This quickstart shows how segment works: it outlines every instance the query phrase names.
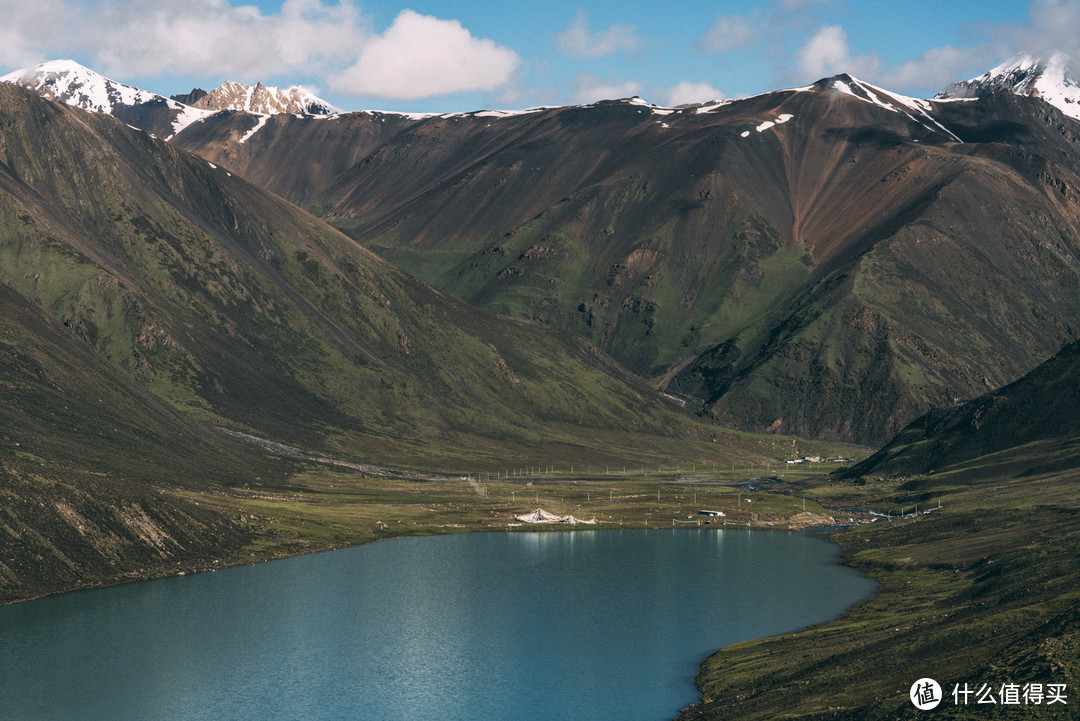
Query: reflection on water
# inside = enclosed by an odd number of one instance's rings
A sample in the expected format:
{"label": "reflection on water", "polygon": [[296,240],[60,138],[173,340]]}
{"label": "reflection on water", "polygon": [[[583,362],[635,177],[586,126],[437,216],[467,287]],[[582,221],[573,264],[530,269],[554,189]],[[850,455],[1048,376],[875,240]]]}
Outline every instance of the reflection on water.
{"label": "reflection on water", "polygon": [[667,719],[698,698],[693,683],[700,661],[713,650],[738,641],[792,630],[833,617],[872,592],[873,583],[836,564],[837,547],[820,539],[796,534],[702,529],[471,534],[402,539],[253,566],[57,597],[0,609],[0,695],[11,718],[26,719],[465,719],[514,717],[528,719]]}

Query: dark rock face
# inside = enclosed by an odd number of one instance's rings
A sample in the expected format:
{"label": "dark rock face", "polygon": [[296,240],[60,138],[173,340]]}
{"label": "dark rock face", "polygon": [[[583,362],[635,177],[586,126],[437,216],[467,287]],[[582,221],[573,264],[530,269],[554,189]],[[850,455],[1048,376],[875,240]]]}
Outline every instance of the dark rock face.
{"label": "dark rock face", "polygon": [[200,88],[195,88],[190,92],[185,94],[181,94],[170,96],[171,99],[186,105],[193,105],[208,94],[207,91]]}

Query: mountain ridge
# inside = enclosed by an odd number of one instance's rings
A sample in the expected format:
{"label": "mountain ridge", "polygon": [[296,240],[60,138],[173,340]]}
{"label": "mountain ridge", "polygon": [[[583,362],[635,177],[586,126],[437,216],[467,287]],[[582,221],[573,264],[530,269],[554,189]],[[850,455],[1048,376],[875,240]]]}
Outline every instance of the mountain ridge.
{"label": "mountain ridge", "polygon": [[265,85],[260,82],[253,86],[231,81],[227,81],[213,90],[202,95],[189,104],[194,107],[210,111],[237,110],[264,115],[271,115],[284,113],[323,116],[342,113],[301,86],[294,86],[284,89]]}
{"label": "mountain ridge", "polygon": [[[167,97],[111,80],[72,60],[52,60],[13,71],[1,77],[0,81],[19,84],[47,97],[98,112],[112,113],[114,104],[99,99],[109,95],[123,99],[125,105],[166,100],[205,110],[233,110],[264,114],[338,115],[355,112],[406,116],[417,120],[441,115],[447,117],[477,114],[498,117],[537,112],[559,107],[594,107],[613,102],[622,102],[654,110],[662,114],[688,109],[698,112],[707,112],[731,103],[756,97],[688,104],[672,107],[654,105],[638,97],[602,100],[582,105],[553,106],[520,110],[477,110],[469,112],[433,113],[384,112],[373,109],[342,110],[319,98],[302,86],[294,85],[283,89],[258,82],[252,86],[229,79],[210,92],[196,88],[190,93]],[[952,82],[930,100],[968,99],[1003,90],[1044,100],[1071,117],[1080,119],[1080,85],[1075,79],[1074,61],[1064,53],[1054,51],[1047,60],[1026,53],[1005,61],[978,77]],[[863,90],[848,93],[875,103],[882,101],[872,95],[874,91],[909,106],[916,105],[923,109],[928,101],[904,96],[841,73],[833,77],[852,82]],[[763,95],[778,92],[805,90],[812,86],[766,91]],[[82,87],[89,89],[91,93],[80,96],[71,91]]]}
{"label": "mountain ridge", "polygon": [[1075,452],[1080,426],[1075,410],[1080,399],[1080,342],[1072,342],[1042,364],[1012,383],[966,403],[934,410],[915,420],[878,452],[844,472],[852,477],[876,474],[894,475],[928,474],[997,454],[1015,453],[1026,446],[1044,448],[1045,456],[1040,460],[1030,461],[1034,468],[1045,471],[1050,467],[1058,471],[1080,465],[1080,457]]}
{"label": "mountain ridge", "polygon": [[[1021,375],[1074,336],[1078,309],[1062,280],[1048,294],[1042,287],[1062,272],[1044,249],[1054,247],[1074,270],[1078,231],[1069,188],[1076,188],[1077,148],[1073,123],[1042,102],[1019,96],[966,103],[919,101],[890,93],[846,75],[808,86],[706,107],[661,110],[630,99],[492,118],[479,114],[411,118],[354,113],[323,121],[275,117],[254,133],[243,116],[194,126],[173,140],[312,210],[367,246],[461,299],[495,310],[535,318],[582,333],[635,371],[675,393],[698,400],[707,415],[743,427],[881,444],[922,409],[979,393]],[[1007,311],[1009,321],[954,331],[951,316],[983,316],[982,304],[957,287],[956,275],[1000,277],[991,295],[1017,294],[1007,305],[1035,309],[1036,319]],[[955,251],[956,269],[945,269],[923,250],[869,273],[887,248],[892,256],[898,232],[912,250],[928,240]],[[912,314],[898,267],[929,296],[944,299]],[[1016,199],[999,227],[986,223],[982,209],[995,195]],[[1010,346],[1001,328],[1021,331],[1022,359],[993,351]],[[982,236],[1013,247],[984,253]],[[1008,267],[1020,242],[1025,264]],[[842,406],[857,398],[855,415],[846,417]],[[1045,219],[1060,217],[1064,224],[1055,230]]]}
{"label": "mountain ridge", "polygon": [[166,138],[174,136],[192,123],[198,122],[220,111],[243,111],[261,115],[292,114],[326,116],[342,112],[299,85],[283,89],[258,83],[253,87],[229,80],[208,93],[197,89],[187,95],[167,97],[114,81],[72,60],[53,60],[15,71],[0,77],[0,81],[27,88],[46,98],[91,111],[113,115],[138,128]]}
{"label": "mountain ridge", "polygon": [[[501,313],[527,317],[582,334],[636,373],[717,421],[749,430],[794,433],[877,446],[930,406],[970,397],[1013,380],[1077,336],[1080,313],[1065,276],[1077,273],[1078,222],[1074,198],[1080,171],[1075,122],[1039,99],[1004,92],[965,102],[908,98],[840,74],[813,84],[740,100],[665,109],[634,98],[575,106],[421,116],[363,111],[323,117],[219,112],[171,137],[169,141],[316,213],[359,242],[460,300]],[[946,253],[946,262],[926,251],[931,245]]]}
{"label": "mountain ridge", "polygon": [[12,72],[0,78],[0,82],[16,85],[32,90],[40,96],[86,110],[113,115],[132,126],[163,137],[171,137],[188,125],[211,114],[157,94],[116,82],[71,60],[55,60]]}

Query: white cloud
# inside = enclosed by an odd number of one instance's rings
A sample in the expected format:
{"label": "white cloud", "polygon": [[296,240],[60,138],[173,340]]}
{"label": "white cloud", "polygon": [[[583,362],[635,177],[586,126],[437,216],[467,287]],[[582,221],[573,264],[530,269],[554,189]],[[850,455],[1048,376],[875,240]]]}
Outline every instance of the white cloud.
{"label": "white cloud", "polygon": [[563,52],[578,59],[594,59],[621,51],[634,51],[640,48],[641,42],[633,25],[614,24],[604,31],[590,32],[587,26],[587,14],[580,9],[572,23],[555,37],[555,44]]}
{"label": "white cloud", "polygon": [[758,18],[753,13],[749,15],[734,15],[719,17],[710,28],[708,32],[699,40],[699,49],[706,52],[715,53],[723,53],[748,49],[759,41],[761,30]]}
{"label": "white cloud", "polygon": [[933,94],[943,89],[952,82],[967,79],[966,73],[970,74],[972,66],[989,68],[1000,61],[1000,56],[988,53],[985,48],[958,48],[950,46],[943,46],[925,51],[919,58],[904,63],[881,74],[877,81],[886,88],[917,89],[926,94]]}
{"label": "white cloud", "polygon": [[820,77],[840,71],[847,70],[844,66],[848,57],[849,50],[846,35],[841,26],[822,26],[805,44],[798,52],[797,57],[800,68],[808,75],[815,77]]}
{"label": "white cloud", "polygon": [[699,103],[724,99],[724,95],[717,89],[707,83],[682,81],[661,93],[664,105],[671,107],[691,103]]}
{"label": "white cloud", "polygon": [[495,90],[509,82],[520,63],[517,53],[490,40],[476,38],[456,20],[443,20],[404,9],[384,33],[367,41],[360,50],[357,62],[343,73],[330,79],[330,87],[337,92],[353,95],[370,95],[399,100],[408,100],[474,90]]}
{"label": "white cloud", "polygon": [[248,82],[284,75],[315,77],[337,93],[407,100],[466,91],[500,89],[510,81],[521,60],[516,53],[489,40],[475,37],[456,20],[442,20],[404,9],[385,32],[377,34],[355,0],[285,0],[279,9],[269,14],[254,5],[233,5],[227,0],[36,0],[33,4],[15,0],[0,0],[0,61],[15,68],[55,57],[81,56],[98,71],[123,80],[160,75],[222,77]]}
{"label": "white cloud", "polygon": [[13,68],[37,63],[50,58],[51,49],[65,42],[65,33],[62,23],[57,23],[57,18],[64,18],[68,12],[63,0],[42,0],[30,3],[20,0],[0,0],[0,63]]}
{"label": "white cloud", "polygon": [[1016,38],[1019,49],[1047,59],[1055,52],[1061,52],[1080,60],[1080,3],[1075,0],[1036,0],[1029,5],[1030,25]]}
{"label": "white cloud", "polygon": [[640,95],[642,91],[642,83],[633,80],[621,81],[606,80],[591,74],[582,74],[577,78],[574,96],[574,102],[580,104],[586,104],[604,100],[627,98]]}
{"label": "white cloud", "polygon": [[816,5],[824,5],[829,3],[829,0],[780,0],[779,5],[782,12],[786,13],[799,12]]}
{"label": "white cloud", "polygon": [[846,34],[842,27],[835,25],[827,25],[819,28],[795,55],[804,80],[814,80],[840,73],[846,73],[863,78],[873,79],[883,66],[880,58],[875,54],[852,56]]}
{"label": "white cloud", "polygon": [[252,79],[273,74],[303,71],[327,62],[343,62],[370,34],[367,23],[351,0],[323,4],[322,0],[286,0],[278,12],[267,15],[254,6],[233,6],[222,0],[176,0],[165,4],[154,0],[108,0],[92,6],[80,6],[71,19],[73,31],[69,42],[92,56],[99,69],[109,74],[128,75],[183,74],[222,75]]}
{"label": "white cloud", "polygon": [[622,99],[638,96],[650,102],[656,102],[667,107],[726,99],[722,92],[708,83],[683,81],[671,86],[648,84],[632,79],[624,80],[605,78],[585,72],[577,77],[572,102],[578,104],[587,104],[605,100]]}

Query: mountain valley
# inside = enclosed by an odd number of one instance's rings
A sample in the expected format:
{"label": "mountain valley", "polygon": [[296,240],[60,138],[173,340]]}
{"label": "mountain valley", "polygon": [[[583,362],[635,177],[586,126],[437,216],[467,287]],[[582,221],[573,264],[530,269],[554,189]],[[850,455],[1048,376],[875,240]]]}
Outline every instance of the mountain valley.
{"label": "mountain valley", "polygon": [[702,664],[699,702],[683,710],[682,719],[839,718],[913,718],[907,687],[929,673],[943,681],[1080,683],[1080,529],[1076,526],[1080,387],[1080,130],[1065,69],[1026,58],[951,87],[935,100],[910,99],[845,75],[745,99],[667,108],[634,98],[577,106],[433,115],[338,111],[305,91],[236,84],[169,98],[121,85],[65,60],[10,74],[0,91],[0,604],[125,581],[207,570],[400,535],[502,530],[527,507],[598,518],[598,527],[694,525],[702,507],[723,509],[724,524],[791,530],[839,521],[845,562],[880,581],[879,594],[835,621],[791,634],[728,646]]}
{"label": "mountain valley", "polygon": [[[12,85],[0,84],[0,272],[9,334],[2,363],[5,424],[2,453],[7,503],[0,570],[9,585],[0,595],[11,599],[139,573],[166,573],[170,563],[230,556],[253,539],[228,512],[195,511],[177,494],[260,484],[288,488],[291,464],[212,428],[219,426],[328,455],[415,468],[491,469],[546,460],[554,453],[570,462],[647,462],[673,455],[727,460],[758,452],[712,442],[724,433],[702,425],[584,341],[564,331],[467,307],[406,274],[303,211],[203,160],[109,117],[50,102]],[[160,531],[141,535],[116,519],[127,508],[142,508]],[[205,536],[197,544],[176,540],[184,550],[160,546],[160,538],[186,538],[195,522]],[[42,533],[47,552],[23,539]],[[62,574],[48,564],[51,557],[68,566]]]}

